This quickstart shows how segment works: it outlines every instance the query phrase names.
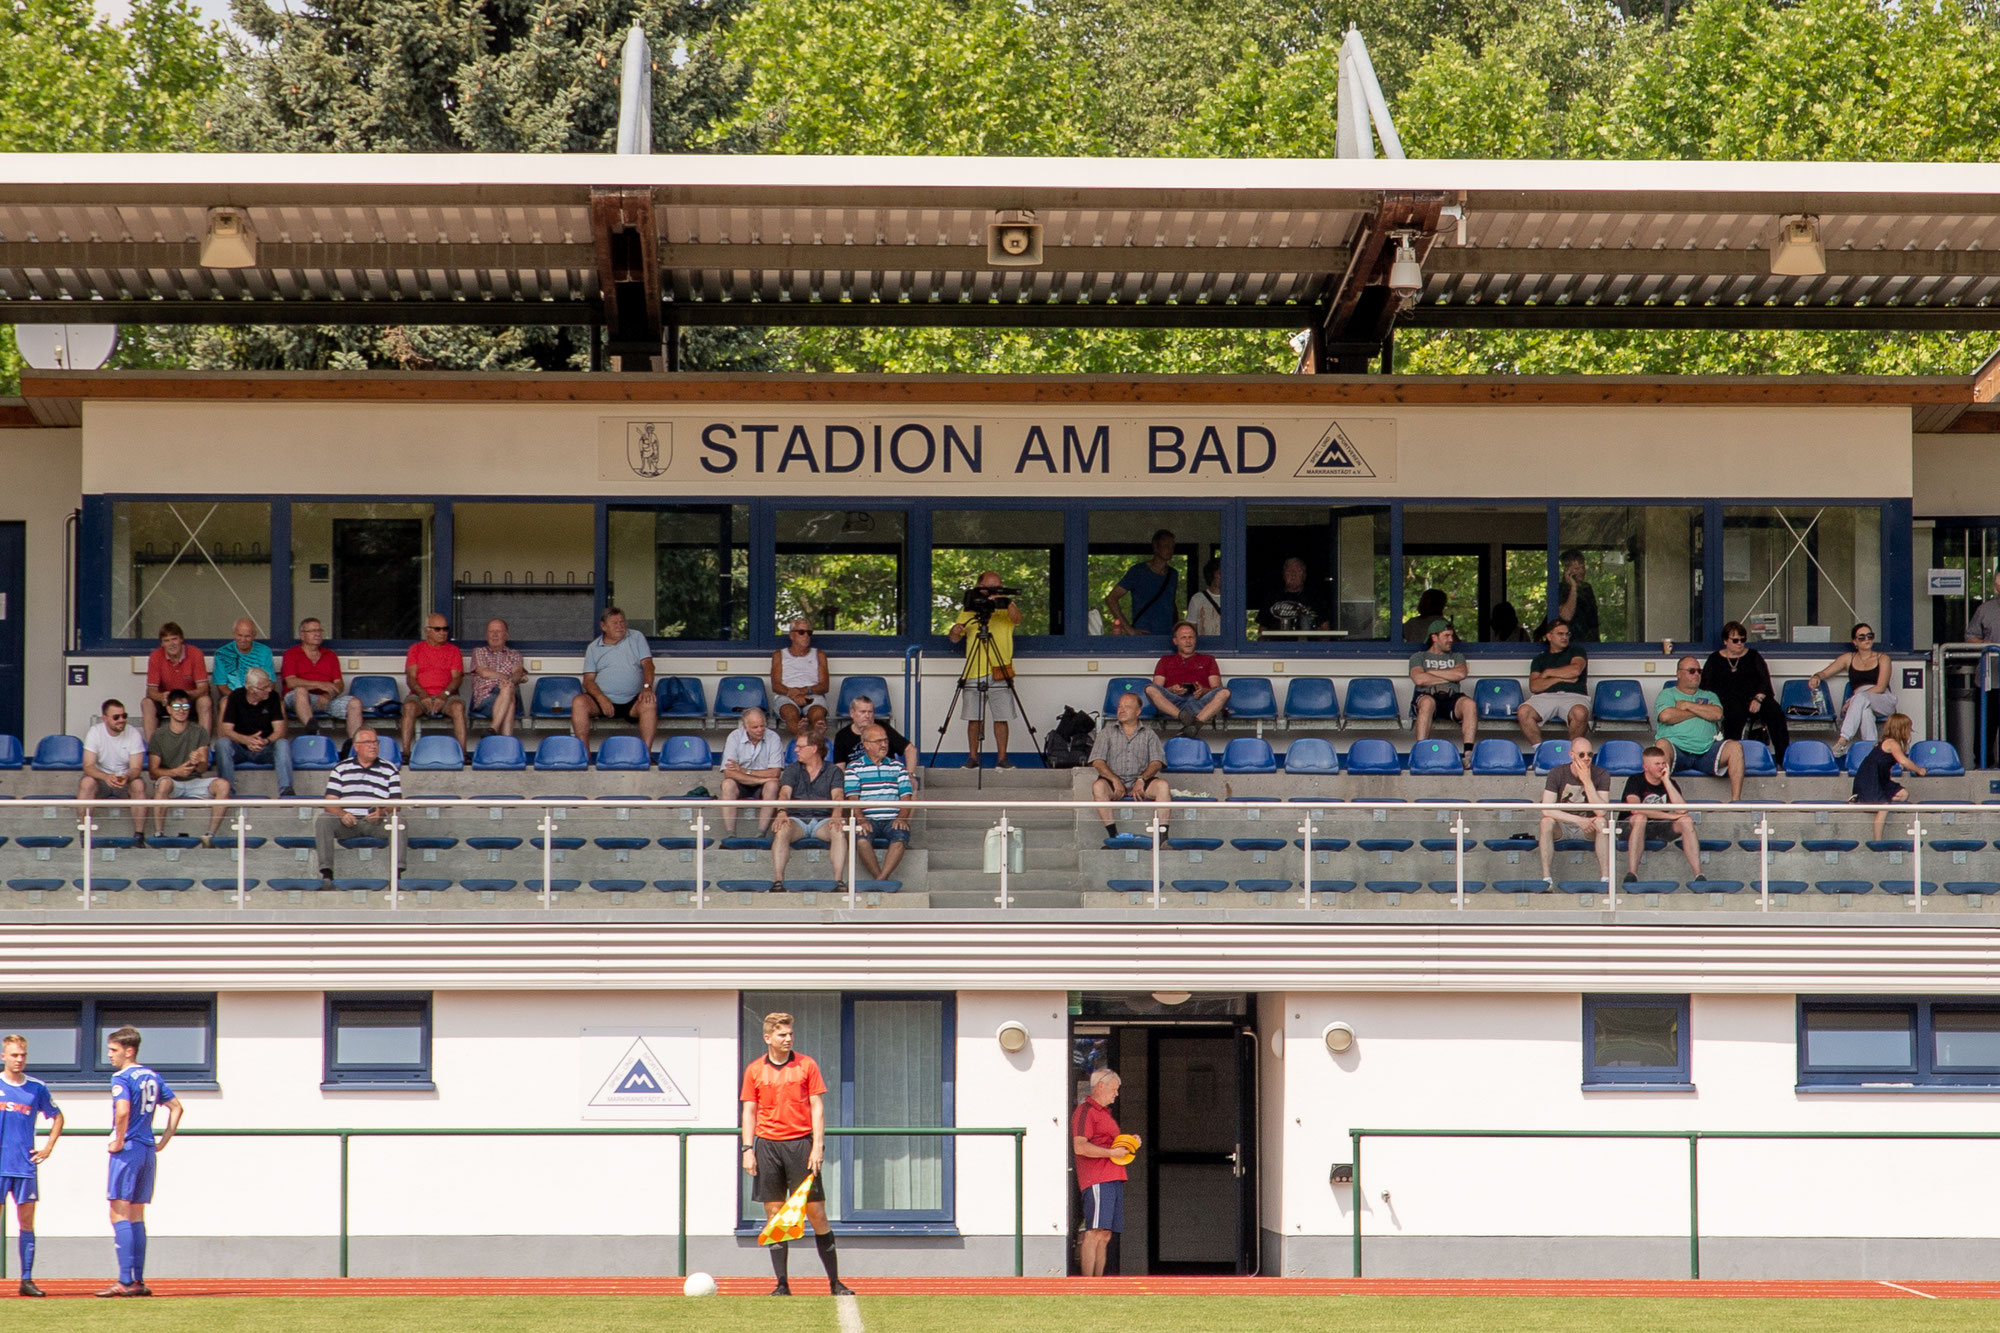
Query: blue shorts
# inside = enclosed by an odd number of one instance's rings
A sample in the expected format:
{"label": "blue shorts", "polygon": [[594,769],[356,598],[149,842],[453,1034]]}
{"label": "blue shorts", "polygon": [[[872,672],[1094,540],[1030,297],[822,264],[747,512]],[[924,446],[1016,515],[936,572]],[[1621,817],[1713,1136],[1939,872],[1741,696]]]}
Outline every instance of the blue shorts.
{"label": "blue shorts", "polygon": [[128,1142],[121,1151],[110,1156],[107,1192],[107,1200],[146,1204],[151,1202],[154,1189],[156,1154],[154,1147],[148,1144],[133,1144]]}
{"label": "blue shorts", "polygon": [[1124,1181],[1108,1181],[1082,1189],[1083,1225],[1084,1230],[1101,1230],[1122,1233]]}
{"label": "blue shorts", "polygon": [[4,1207],[10,1196],[18,1204],[32,1204],[38,1202],[38,1178],[35,1174],[25,1175],[0,1176],[0,1207]]}
{"label": "blue shorts", "polygon": [[1720,776],[1716,770],[1722,749],[1722,742],[1720,737],[1708,750],[1697,753],[1676,748],[1673,773],[1703,776]]}
{"label": "blue shorts", "polygon": [[864,818],[862,827],[870,838],[885,839],[891,843],[902,843],[907,844],[910,840],[910,829],[895,826],[895,815],[884,818]]}

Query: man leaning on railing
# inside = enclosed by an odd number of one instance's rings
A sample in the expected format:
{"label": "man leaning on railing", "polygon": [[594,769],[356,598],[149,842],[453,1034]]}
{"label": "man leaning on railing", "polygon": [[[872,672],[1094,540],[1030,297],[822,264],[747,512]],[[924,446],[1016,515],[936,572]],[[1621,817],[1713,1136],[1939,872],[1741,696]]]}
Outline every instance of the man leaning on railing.
{"label": "man leaning on railing", "polygon": [[[319,870],[324,887],[332,887],[336,839],[365,837],[390,839],[388,802],[401,799],[400,770],[380,758],[378,734],[371,728],[365,728],[355,734],[352,757],[337,764],[329,774],[325,790],[326,806],[314,823]],[[399,875],[405,868],[399,864]]]}

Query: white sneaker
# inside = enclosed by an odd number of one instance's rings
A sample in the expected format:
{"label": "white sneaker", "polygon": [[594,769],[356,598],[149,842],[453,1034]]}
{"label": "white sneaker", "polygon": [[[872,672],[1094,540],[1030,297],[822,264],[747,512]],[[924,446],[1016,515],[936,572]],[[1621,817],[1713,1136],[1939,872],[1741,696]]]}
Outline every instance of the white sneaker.
{"label": "white sneaker", "polygon": [[1837,738],[1832,748],[1833,755],[1837,758],[1844,757],[1852,743],[1850,738],[1843,736]]}

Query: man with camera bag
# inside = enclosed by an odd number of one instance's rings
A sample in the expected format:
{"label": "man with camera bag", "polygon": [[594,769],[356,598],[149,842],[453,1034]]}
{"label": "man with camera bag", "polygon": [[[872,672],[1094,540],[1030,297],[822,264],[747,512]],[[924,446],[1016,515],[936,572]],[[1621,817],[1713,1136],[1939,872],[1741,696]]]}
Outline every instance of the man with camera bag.
{"label": "man with camera bag", "polygon": [[965,593],[962,612],[950,628],[949,637],[954,644],[970,639],[960,685],[960,701],[967,719],[968,753],[965,768],[979,768],[985,719],[992,717],[998,769],[1014,768],[1008,756],[1009,721],[1014,715],[1014,696],[1008,684],[1014,673],[1012,659],[1014,629],[1022,622],[1022,612],[1015,598],[1020,590],[1004,587],[997,571],[981,571],[974,586]]}

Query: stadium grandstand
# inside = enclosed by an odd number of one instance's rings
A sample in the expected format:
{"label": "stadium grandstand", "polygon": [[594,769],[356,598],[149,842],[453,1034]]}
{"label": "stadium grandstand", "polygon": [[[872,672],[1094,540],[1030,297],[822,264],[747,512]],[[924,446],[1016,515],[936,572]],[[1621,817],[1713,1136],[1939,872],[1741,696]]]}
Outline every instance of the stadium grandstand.
{"label": "stadium grandstand", "polygon": [[[103,1033],[133,1022],[201,1131],[154,1212],[156,1272],[208,1276],[758,1273],[761,1217],[732,1152],[739,1083],[768,1011],[790,1012],[831,1093],[834,1137],[824,1181],[848,1276],[1074,1272],[1079,1217],[1068,1120],[1100,1067],[1121,1075],[1120,1123],[1141,1133],[1114,1264],[1124,1274],[1350,1275],[1369,1274],[1675,1276],[1688,1271],[1691,1185],[1704,1263],[1732,1276],[1988,1277],[1983,1097],[2000,1095],[2000,833],[1983,604],[2000,564],[2000,368],[1964,377],[1446,378],[1396,374],[1397,328],[1991,329],[2000,326],[2000,167],[1761,163],[1221,162],[201,155],[0,157],[0,323],[587,324],[597,368],[568,375],[30,369],[0,415],[0,1031],[29,1034],[37,1077],[97,1089]],[[933,377],[689,374],[678,359],[690,327],[822,324],[1299,331],[1298,375]],[[832,742],[865,698],[914,790],[883,818],[769,832],[815,699]],[[170,785],[154,807],[94,798],[108,720],[158,741],[203,707],[235,736],[228,795]],[[42,1272],[97,1273],[104,1239],[82,1151],[43,1167]],[[326,784],[351,739],[348,699],[399,783],[366,832],[326,827]],[[1699,758],[1676,694],[1697,673],[1766,670],[1757,711]],[[1633,845],[1609,815],[1664,735],[1687,761]],[[288,709],[303,663],[342,703],[255,741],[260,652]],[[1203,725],[1169,714],[1182,620],[1229,698]],[[548,1187],[525,1207],[518,1174],[470,1171],[509,1129]],[[298,1129],[283,1196],[249,1186],[278,1160],[260,1131]],[[1652,1138],[1393,1137],[1393,1132],[1650,1131]],[[496,1097],[492,1073],[532,1051],[538,1088]],[[1159,758],[1116,773],[1114,735]],[[995,668],[967,654],[997,616]],[[1116,800],[1140,776],[1164,798]]]}

